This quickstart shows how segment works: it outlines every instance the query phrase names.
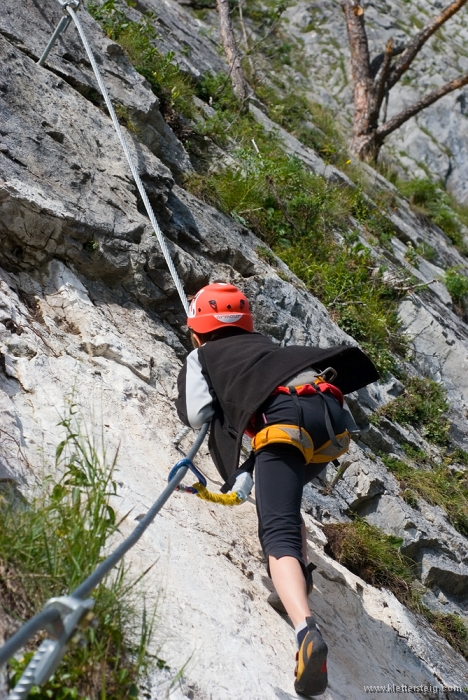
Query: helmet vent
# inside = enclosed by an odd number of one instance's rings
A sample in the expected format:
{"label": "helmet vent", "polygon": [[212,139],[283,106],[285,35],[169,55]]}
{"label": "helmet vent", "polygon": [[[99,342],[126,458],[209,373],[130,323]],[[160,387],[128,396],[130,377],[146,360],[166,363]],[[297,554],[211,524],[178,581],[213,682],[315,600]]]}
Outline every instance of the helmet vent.
{"label": "helmet vent", "polygon": [[245,304],[245,300],[243,299],[241,299],[240,302],[240,306],[241,310],[244,308]]}

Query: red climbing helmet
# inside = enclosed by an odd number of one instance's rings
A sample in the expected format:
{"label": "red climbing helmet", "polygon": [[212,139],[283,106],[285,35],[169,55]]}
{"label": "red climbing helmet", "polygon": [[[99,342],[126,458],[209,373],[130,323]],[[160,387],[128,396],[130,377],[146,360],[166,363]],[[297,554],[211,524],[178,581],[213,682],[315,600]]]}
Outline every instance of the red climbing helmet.
{"label": "red climbing helmet", "polygon": [[190,302],[189,312],[187,320],[187,326],[196,333],[208,333],[227,326],[240,328],[253,333],[253,321],[248,300],[240,290],[233,285],[225,283],[214,283],[203,287]]}

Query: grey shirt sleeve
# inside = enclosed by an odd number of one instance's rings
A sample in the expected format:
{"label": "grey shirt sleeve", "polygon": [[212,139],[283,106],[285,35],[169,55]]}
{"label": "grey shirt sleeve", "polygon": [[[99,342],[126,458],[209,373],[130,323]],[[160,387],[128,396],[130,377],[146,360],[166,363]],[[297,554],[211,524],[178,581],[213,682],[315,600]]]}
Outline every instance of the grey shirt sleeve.
{"label": "grey shirt sleeve", "polygon": [[186,360],[186,378],[185,394],[187,418],[192,428],[197,429],[201,427],[205,422],[210,421],[214,413],[213,399],[210,392],[209,387],[202,372],[202,367],[198,355],[198,348],[189,354]]}

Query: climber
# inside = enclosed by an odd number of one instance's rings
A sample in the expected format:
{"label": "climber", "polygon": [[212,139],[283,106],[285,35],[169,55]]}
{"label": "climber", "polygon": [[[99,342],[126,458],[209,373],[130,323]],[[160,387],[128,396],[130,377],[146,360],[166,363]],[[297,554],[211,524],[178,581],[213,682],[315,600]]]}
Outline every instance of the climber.
{"label": "climber", "polygon": [[[214,283],[203,287],[191,301],[187,323],[195,349],[189,354],[178,378],[179,397],[176,404],[181,421],[197,430],[207,421],[211,422],[209,449],[218,471],[229,486],[240,472],[255,468],[256,498],[260,542],[267,561],[267,569],[276,590],[268,600],[273,606],[287,612],[295,628],[298,645],[295,688],[298,693],[308,696],[323,694],[327,686],[327,646],[309,608],[308,597],[312,587],[312,565],[307,565],[305,527],[300,511],[303,486],[320,473],[327,463],[346,451],[349,445],[349,426],[356,426],[341,396],[378,379],[378,375],[370,359],[357,347],[339,346],[327,348],[293,346],[281,347],[265,336],[254,331],[249,301],[241,291],[231,284]],[[249,459],[238,469],[242,438],[245,431],[252,437],[253,451]],[[335,375],[334,384],[326,381],[330,374]]]}

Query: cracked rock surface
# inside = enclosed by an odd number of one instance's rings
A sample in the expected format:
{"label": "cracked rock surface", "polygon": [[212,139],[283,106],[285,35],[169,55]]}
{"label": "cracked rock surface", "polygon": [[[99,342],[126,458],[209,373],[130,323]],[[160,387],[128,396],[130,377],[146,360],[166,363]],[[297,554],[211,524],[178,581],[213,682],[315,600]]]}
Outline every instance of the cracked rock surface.
{"label": "cracked rock surface", "polygon": [[[0,481],[13,482],[26,493],[50,469],[61,434],[58,422],[70,397],[79,405],[83,421],[98,434],[103,430],[109,454],[119,446],[119,496],[115,504],[120,516],[129,513],[121,531],[126,535],[163,489],[170,469],[182,454],[170,442],[180,428],[174,406],[177,374],[188,348],[183,311],[162,255],[143,210],[108,115],[90,98],[94,80],[72,28],[52,53],[47,70],[34,64],[59,16],[55,1],[26,2],[20,14],[12,0],[5,0],[0,21],[0,194]],[[464,686],[468,677],[468,663],[388,591],[374,588],[326,555],[322,523],[347,522],[353,512],[403,540],[403,549],[418,565],[420,581],[432,606],[468,617],[468,542],[449,523],[443,510],[420,501],[416,510],[402,500],[399,485],[378,456],[382,452],[401,455],[401,440],[432,450],[417,432],[387,421],[377,426],[368,421],[374,411],[403,392],[402,382],[393,378],[351,395],[349,403],[363,434],[351,448],[345,473],[331,490],[334,467],[305,490],[304,503],[310,558],[317,565],[311,603],[330,649],[330,686],[324,700],[362,700],[365,685],[405,685]],[[182,678],[171,697],[199,700],[286,700],[293,697],[295,640],[289,623],[265,603],[271,587],[257,539],[254,493],[241,508],[222,508],[176,492],[131,554],[132,569],[139,572],[155,561],[146,583],[159,602],[155,648],[161,648],[173,675],[183,668]],[[183,189],[180,175],[192,171],[189,156],[160,114],[156,97],[113,42],[106,38],[85,10],[80,13],[113,98],[132,109],[151,130],[140,138],[125,132],[187,294],[210,281],[222,279],[239,285],[252,300],[257,329],[283,344],[352,344],[356,342],[335,325],[324,307],[282,263],[270,267],[256,252],[261,242],[247,229]],[[463,426],[468,397],[465,367],[468,350],[468,327],[456,314],[444,285],[438,282],[419,295],[409,294],[401,304],[401,319],[412,338],[414,373],[425,371],[447,387],[458,444],[467,446]],[[199,33],[200,25],[172,0],[158,4],[144,0],[132,12],[154,9],[159,15],[161,47],[178,47],[188,72],[226,70],[211,39]],[[443,273],[442,259],[465,264],[437,227],[421,223],[402,201],[393,213],[400,223],[389,253],[389,266],[406,265],[406,244],[424,234],[432,239],[440,258],[418,270],[422,282]],[[281,132],[286,148],[327,178],[347,176],[326,169],[318,156]],[[204,445],[196,462],[207,476],[210,490],[217,491],[221,483]],[[166,697],[172,678],[156,672],[150,681],[152,699]],[[0,635],[9,633],[12,622],[0,620]],[[194,437],[189,434],[180,446],[187,451]],[[446,692],[447,700],[468,696]],[[187,56],[185,41],[198,53]],[[407,697],[428,697],[415,692]]]}

